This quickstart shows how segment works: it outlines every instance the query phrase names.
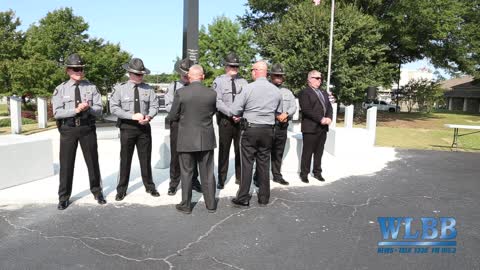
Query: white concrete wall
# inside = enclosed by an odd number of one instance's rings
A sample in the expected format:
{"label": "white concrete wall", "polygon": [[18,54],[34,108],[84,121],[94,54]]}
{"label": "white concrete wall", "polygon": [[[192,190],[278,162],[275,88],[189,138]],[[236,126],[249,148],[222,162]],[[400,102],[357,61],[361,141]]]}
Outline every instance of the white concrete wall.
{"label": "white concrete wall", "polygon": [[51,176],[54,174],[52,145],[51,139],[44,139],[36,138],[20,135],[4,135],[0,137],[0,189],[18,185]]}

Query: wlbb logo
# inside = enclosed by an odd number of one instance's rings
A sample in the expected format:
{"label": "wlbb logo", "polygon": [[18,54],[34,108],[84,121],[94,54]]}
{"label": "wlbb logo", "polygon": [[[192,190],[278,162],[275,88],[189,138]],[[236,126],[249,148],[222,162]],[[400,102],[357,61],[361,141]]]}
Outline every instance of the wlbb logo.
{"label": "wlbb logo", "polygon": [[[456,247],[456,238],[457,234],[455,217],[441,217],[437,218],[431,217],[423,217],[419,218],[407,217],[378,217],[378,221],[383,241],[378,242],[379,249],[378,250],[379,253],[392,253],[397,251],[401,253],[410,253],[413,248],[400,248],[403,247],[423,247],[412,250],[416,253],[428,253],[428,247]],[[431,253],[455,253],[455,248],[451,249],[445,248],[432,248]],[[387,248],[385,247],[401,247],[399,248]]]}

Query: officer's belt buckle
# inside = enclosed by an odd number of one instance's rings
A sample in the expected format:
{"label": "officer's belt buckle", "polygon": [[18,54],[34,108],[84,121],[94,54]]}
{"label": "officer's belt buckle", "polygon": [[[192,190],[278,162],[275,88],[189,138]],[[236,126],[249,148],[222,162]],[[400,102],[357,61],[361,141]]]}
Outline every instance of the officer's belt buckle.
{"label": "officer's belt buckle", "polygon": [[78,127],[80,126],[81,122],[80,123],[80,118],[75,118],[75,126]]}

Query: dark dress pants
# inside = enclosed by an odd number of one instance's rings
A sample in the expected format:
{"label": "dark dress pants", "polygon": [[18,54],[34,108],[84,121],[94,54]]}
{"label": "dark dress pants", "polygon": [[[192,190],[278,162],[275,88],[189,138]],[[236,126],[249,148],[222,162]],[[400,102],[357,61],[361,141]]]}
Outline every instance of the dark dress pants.
{"label": "dark dress pants", "polygon": [[287,127],[281,127],[276,125],[274,132],[274,138],[271,153],[271,162],[273,179],[278,180],[283,179],[281,172],[282,161],[286,143],[288,130]]}
{"label": "dark dress pants", "polygon": [[327,134],[327,132],[323,130],[315,133],[302,133],[303,137],[303,144],[301,160],[301,166],[300,177],[307,177],[310,171],[312,154],[314,158],[313,169],[312,171],[314,175],[319,175],[322,173],[321,162],[322,157]]}
{"label": "dark dress pants", "polygon": [[102,192],[100,169],[99,169],[97,141],[96,130],[96,126],[87,126],[71,127],[63,125],[59,128],[60,136],[60,159],[59,188],[58,193],[59,197],[59,201],[66,201],[71,197],[75,160],[79,141],[88,170],[90,185],[90,191],[95,195],[96,195]]}
{"label": "dark dress pants", "polygon": [[241,171],[240,186],[237,195],[237,199],[241,202],[248,203],[251,197],[250,189],[252,178],[253,163],[256,161],[256,169],[259,185],[258,202],[266,205],[269,201],[270,193],[269,168],[271,151],[273,140],[273,128],[248,128],[242,132],[240,144],[241,150]]}
{"label": "dark dress pants", "polygon": [[152,140],[151,135],[151,128],[149,124],[144,126],[137,125],[133,126],[123,124],[120,128],[120,140],[121,144],[120,161],[120,170],[117,188],[117,193],[123,194],[127,192],[130,175],[132,158],[135,147],[137,148],[137,152],[140,163],[142,181],[147,191],[156,189],[153,181],[151,163]]}
{"label": "dark dress pants", "polygon": [[215,194],[216,190],[214,174],[214,153],[213,149],[208,151],[188,152],[179,152],[182,193],[182,200],[181,205],[186,207],[191,208],[192,188],[192,178],[194,169],[198,166],[203,194],[206,208],[211,210],[216,209],[215,200]]}
{"label": "dark dress pants", "polygon": [[[169,188],[177,188],[180,182],[180,168],[179,153],[177,152],[178,130],[178,121],[171,121],[170,124],[170,149],[171,153],[170,166],[170,179]],[[193,185],[201,186],[198,179],[198,168],[194,166],[192,180]]]}
{"label": "dark dress pants", "polygon": [[233,139],[235,158],[235,173],[236,179],[240,179],[241,175],[240,156],[239,146],[240,136],[240,129],[239,124],[234,123],[233,120],[227,119],[225,115],[219,118],[219,143],[218,166],[218,182],[224,186],[227,176],[228,172],[229,160],[230,149]]}

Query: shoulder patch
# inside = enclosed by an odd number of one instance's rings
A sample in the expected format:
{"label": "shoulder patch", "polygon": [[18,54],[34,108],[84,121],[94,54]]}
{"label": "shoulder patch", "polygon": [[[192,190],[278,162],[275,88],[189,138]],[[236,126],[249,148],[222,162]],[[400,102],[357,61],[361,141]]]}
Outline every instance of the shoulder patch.
{"label": "shoulder patch", "polygon": [[215,82],[213,82],[212,87],[214,89],[216,89],[217,85],[217,83]]}

